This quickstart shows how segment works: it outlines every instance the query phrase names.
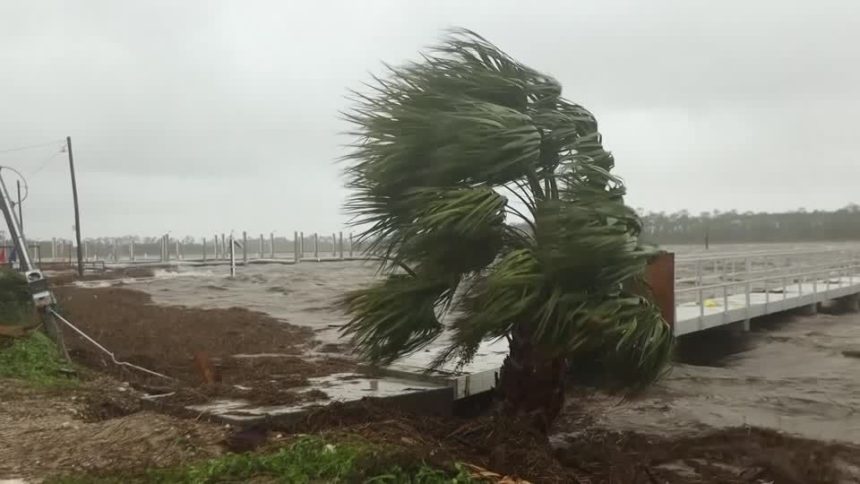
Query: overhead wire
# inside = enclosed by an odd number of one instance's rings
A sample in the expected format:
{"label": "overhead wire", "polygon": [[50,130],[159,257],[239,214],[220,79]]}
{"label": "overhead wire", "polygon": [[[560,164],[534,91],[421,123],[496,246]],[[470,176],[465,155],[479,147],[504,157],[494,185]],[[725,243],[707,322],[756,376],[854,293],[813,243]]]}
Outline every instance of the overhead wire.
{"label": "overhead wire", "polygon": [[22,151],[26,150],[39,148],[53,145],[57,145],[59,143],[63,143],[65,140],[55,140],[49,142],[31,145],[21,146],[20,147],[4,149],[0,150],[0,154],[7,153]]}

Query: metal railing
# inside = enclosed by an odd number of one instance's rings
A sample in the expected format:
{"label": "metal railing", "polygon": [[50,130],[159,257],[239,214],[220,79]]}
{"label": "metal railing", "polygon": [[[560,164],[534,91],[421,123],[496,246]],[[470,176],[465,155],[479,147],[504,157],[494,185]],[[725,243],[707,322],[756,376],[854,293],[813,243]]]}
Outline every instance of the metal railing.
{"label": "metal railing", "polygon": [[[738,281],[733,281],[711,285],[680,289],[676,290],[676,300],[683,304],[684,294],[695,294],[693,301],[698,307],[700,321],[706,317],[706,307],[720,307],[716,304],[709,305],[707,301],[722,301],[722,310],[712,314],[722,314],[727,321],[729,311],[745,309],[748,318],[750,315],[750,308],[754,305],[751,300],[753,294],[765,294],[763,304],[766,308],[772,302],[770,297],[776,288],[781,294],[781,302],[789,299],[789,288],[796,288],[796,293],[790,298],[800,298],[811,294],[816,302],[820,302],[834,287],[838,288],[854,286],[856,282],[860,285],[860,264],[851,262],[810,271],[800,271]],[[744,294],[744,307],[730,307],[730,297]],[[812,284],[811,292],[804,292],[804,286]],[[734,292],[731,288],[741,288],[742,290]],[[823,298],[816,298],[820,293]]]}

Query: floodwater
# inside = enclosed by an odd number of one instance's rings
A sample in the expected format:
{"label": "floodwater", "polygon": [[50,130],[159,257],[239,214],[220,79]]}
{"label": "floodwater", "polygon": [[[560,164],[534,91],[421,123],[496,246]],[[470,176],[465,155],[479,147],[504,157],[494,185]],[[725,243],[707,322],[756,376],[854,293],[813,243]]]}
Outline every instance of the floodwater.
{"label": "floodwater", "polygon": [[[860,443],[860,359],[843,356],[843,350],[860,350],[860,318],[857,314],[820,315],[804,317],[784,316],[774,322],[753,325],[753,332],[733,339],[728,345],[724,334],[708,333],[698,335],[696,343],[707,349],[714,346],[734,347],[736,352],[701,364],[677,363],[667,378],[636,399],[622,402],[615,398],[596,395],[584,398],[590,414],[612,428],[671,434],[710,427],[755,426],[772,428],[817,439],[832,439]],[[376,277],[374,264],[355,261],[292,264],[267,264],[240,266],[235,280],[228,277],[229,268],[225,266],[180,267],[168,270],[159,270],[154,278],[123,281],[132,287],[151,294],[155,303],[210,308],[242,307],[263,312],[292,324],[312,327],[321,343],[342,344],[337,328],[348,320],[336,306],[336,299],[346,291],[371,283]],[[766,250],[808,250],[843,247],[842,245],[800,244],[748,245],[714,246],[708,254]],[[467,372],[492,368],[500,364],[505,354],[503,346],[487,344]],[[437,345],[412,357],[406,364],[417,367],[430,359]],[[698,248],[674,247],[677,254],[699,253]],[[352,384],[363,394],[369,390],[367,381]]]}
{"label": "floodwater", "polygon": [[731,335],[712,333],[700,335],[695,345],[707,345],[708,337],[725,348],[735,347],[739,352],[699,365],[677,363],[667,378],[650,389],[640,398],[619,404],[618,400],[599,396],[588,397],[587,407],[606,427],[662,434],[681,433],[708,427],[756,426],[770,428],[810,438],[860,443],[860,359],[843,356],[842,351],[860,350],[860,315],[853,313],[841,315],[783,316],[770,318],[769,322],[753,326],[752,333]]}

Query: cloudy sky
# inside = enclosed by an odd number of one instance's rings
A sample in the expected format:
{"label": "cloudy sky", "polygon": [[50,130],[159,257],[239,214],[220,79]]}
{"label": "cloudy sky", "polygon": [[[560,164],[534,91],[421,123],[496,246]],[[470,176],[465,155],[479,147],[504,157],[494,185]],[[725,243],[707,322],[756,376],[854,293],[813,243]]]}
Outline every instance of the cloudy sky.
{"label": "cloudy sky", "polygon": [[616,154],[618,172],[628,182],[630,205],[654,211],[833,209],[860,200],[860,133],[860,1],[608,1],[282,1],[0,1],[0,164],[21,170],[29,182],[29,196],[24,204],[26,230],[31,237],[70,236],[73,222],[67,160],[58,150],[65,135],[73,138],[85,236],[178,234],[199,236],[229,230],[288,234],[295,230],[330,232],[346,220],[341,208],[345,194],[336,161],[345,142],[337,111],[348,108],[346,92],[380,71],[381,62],[402,63],[438,41],[447,27],[460,26],[475,30],[523,62],[558,78],[568,98],[589,108],[598,117],[607,147]]}

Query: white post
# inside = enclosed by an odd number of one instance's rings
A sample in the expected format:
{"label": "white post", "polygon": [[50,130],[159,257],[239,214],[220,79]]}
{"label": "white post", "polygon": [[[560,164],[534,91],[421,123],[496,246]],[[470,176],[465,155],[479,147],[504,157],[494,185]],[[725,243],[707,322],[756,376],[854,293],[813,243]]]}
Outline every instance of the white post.
{"label": "white post", "polygon": [[264,258],[264,237],[262,233],[261,232],[259,239],[259,258],[262,259]]}
{"label": "white post", "polygon": [[214,256],[213,255],[214,260],[218,260],[219,258],[219,250],[218,237],[216,233],[213,238]]}
{"label": "white post", "polygon": [[314,233],[314,260],[315,258],[318,262],[319,260],[319,238],[318,233]]}
{"label": "white post", "polygon": [[248,252],[247,248],[248,244],[247,239],[247,232],[243,230],[243,247],[242,245],[243,253],[243,263],[247,265],[248,259]]}
{"label": "white post", "polygon": [[[226,237],[224,233],[221,234],[222,257],[224,259],[228,259],[229,257],[229,252],[227,248],[227,241]],[[232,235],[231,233],[231,237],[232,239]]]}
{"label": "white post", "polygon": [[299,255],[300,259],[303,259],[304,255],[304,233],[300,231],[299,244]]}
{"label": "white post", "polygon": [[273,232],[271,233],[270,234],[270,254],[272,259],[275,259],[275,240]]}
{"label": "white post", "polygon": [[337,256],[337,241],[336,234],[332,232],[332,256],[333,258]]}

